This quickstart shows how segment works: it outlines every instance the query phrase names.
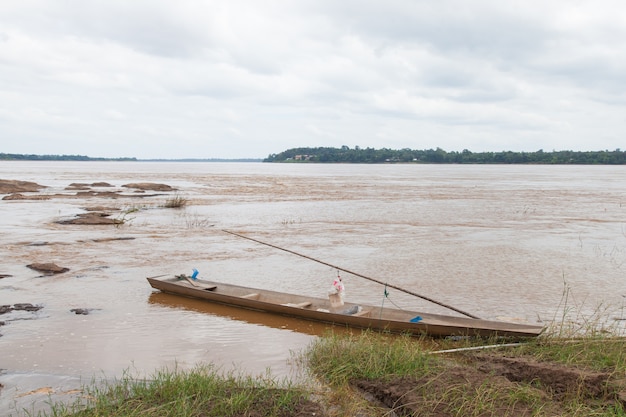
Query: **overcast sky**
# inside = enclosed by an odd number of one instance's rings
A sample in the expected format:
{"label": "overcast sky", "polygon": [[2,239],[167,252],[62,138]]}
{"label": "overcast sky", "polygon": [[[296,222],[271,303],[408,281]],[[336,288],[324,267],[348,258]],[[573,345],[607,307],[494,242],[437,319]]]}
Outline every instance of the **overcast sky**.
{"label": "overcast sky", "polygon": [[289,148],[311,146],[432,149],[439,147],[447,151],[613,150],[626,147],[626,3],[622,1],[396,0],[294,0],[290,1],[242,0],[1,0],[0,9],[0,153],[77,154],[95,157],[180,158],[262,158]]}

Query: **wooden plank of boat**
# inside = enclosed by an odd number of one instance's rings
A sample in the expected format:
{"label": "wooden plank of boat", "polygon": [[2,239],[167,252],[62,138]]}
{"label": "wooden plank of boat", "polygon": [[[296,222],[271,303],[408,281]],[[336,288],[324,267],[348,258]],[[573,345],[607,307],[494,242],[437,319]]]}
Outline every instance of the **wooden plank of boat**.
{"label": "wooden plank of boat", "polygon": [[163,292],[200,299],[217,303],[322,322],[383,331],[406,332],[418,335],[423,334],[434,336],[471,336],[490,337],[494,336],[518,338],[539,336],[543,330],[542,326],[477,319],[436,314],[346,303],[342,307],[332,308],[330,300],[268,290],[252,288],[223,283],[200,280],[189,281],[179,276],[167,279],[147,278],[151,286]]}

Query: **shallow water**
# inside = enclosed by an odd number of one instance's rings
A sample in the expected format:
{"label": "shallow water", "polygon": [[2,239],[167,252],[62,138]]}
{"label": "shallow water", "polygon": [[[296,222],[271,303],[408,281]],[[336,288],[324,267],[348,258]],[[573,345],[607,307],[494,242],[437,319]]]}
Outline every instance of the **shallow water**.
{"label": "shallow water", "polygon": [[[45,307],[36,313],[21,312],[0,316],[7,324],[0,328],[1,369],[0,414],[49,397],[28,392],[50,385],[61,398],[69,381],[119,377],[126,372],[143,377],[162,367],[189,368],[200,362],[212,362],[223,369],[263,375],[269,367],[276,377],[298,378],[293,357],[328,327],[301,321],[219,307],[153,292],[144,277],[191,272],[196,267],[202,278],[324,297],[337,271],[319,263],[222,232],[231,230],[421,294],[484,318],[546,323],[568,311],[570,320],[601,320],[613,325],[623,324],[626,287],[624,276],[626,257],[626,167],[575,166],[329,165],[234,163],[72,162],[0,162],[0,179],[30,180],[49,187],[38,194],[67,194],[44,201],[0,201],[0,273],[13,275],[0,280],[0,304],[31,303]],[[128,214],[113,214],[126,222],[121,227],[61,225],[54,222],[99,205],[121,209]],[[349,301],[381,304],[383,287],[368,280],[343,273]],[[73,183],[91,183],[105,181],[127,196],[116,198],[76,198],[64,188]],[[403,308],[451,313],[443,308],[392,289],[389,301]],[[165,183],[179,190],[146,198],[121,186],[133,182]],[[35,262],[52,262],[71,269],[66,274],[43,277],[25,266]],[[164,209],[163,204],[175,194],[190,200],[184,209]],[[71,313],[71,308],[92,308],[91,314],[84,316]]]}

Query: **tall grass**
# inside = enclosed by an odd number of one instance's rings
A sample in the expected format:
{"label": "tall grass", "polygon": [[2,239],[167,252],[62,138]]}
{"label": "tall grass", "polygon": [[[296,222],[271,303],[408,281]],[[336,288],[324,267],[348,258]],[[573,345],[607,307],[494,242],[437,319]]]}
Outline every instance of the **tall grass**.
{"label": "tall grass", "polygon": [[116,417],[207,416],[245,416],[251,410],[256,410],[256,416],[290,416],[297,405],[308,398],[308,393],[285,382],[279,382],[268,376],[263,378],[219,374],[213,366],[200,366],[188,372],[169,371],[165,370],[157,372],[150,380],[138,380],[127,375],[119,381],[101,388],[95,386],[87,389],[86,396],[92,399],[85,408],[84,400],[68,405],[55,403],[49,416],[58,417],[92,417],[101,416]]}
{"label": "tall grass", "polygon": [[596,371],[610,371],[626,375],[626,338],[605,336],[565,338],[546,337],[519,347],[508,353],[513,356],[530,355],[539,361],[556,363],[569,366]]}
{"label": "tall grass", "polygon": [[366,331],[362,333],[343,336],[331,334],[315,340],[307,351],[304,359],[317,376],[322,377],[331,385],[341,385],[352,379],[364,378],[371,379],[385,378],[391,375],[401,375],[429,374],[436,366],[437,360],[426,351],[422,349],[416,338],[406,335],[389,335]]}
{"label": "tall grass", "polygon": [[[625,305],[618,306],[601,303],[590,310],[580,303],[577,303],[573,295],[570,287],[563,276],[563,292],[551,323],[548,327],[547,334],[556,338],[591,337],[622,336],[626,336],[626,317],[624,316],[626,309]],[[588,313],[583,313],[586,309]]]}

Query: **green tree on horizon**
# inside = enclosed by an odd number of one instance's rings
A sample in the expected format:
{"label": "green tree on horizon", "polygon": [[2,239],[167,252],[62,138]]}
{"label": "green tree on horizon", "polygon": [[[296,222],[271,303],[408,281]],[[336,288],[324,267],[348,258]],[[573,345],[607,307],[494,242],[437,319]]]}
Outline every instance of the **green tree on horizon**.
{"label": "green tree on horizon", "polygon": [[327,147],[308,147],[292,148],[277,154],[271,154],[262,162],[297,163],[412,163],[435,164],[548,164],[555,165],[559,164],[620,165],[626,164],[626,153],[618,149],[611,151],[573,151],[569,150],[546,152],[541,149],[535,152],[515,152],[511,151],[489,152],[472,152],[466,149],[460,152],[454,151],[448,152],[440,148],[421,150],[414,150],[407,148],[396,150],[385,148],[380,149],[355,147],[351,149],[344,144],[341,148]]}

